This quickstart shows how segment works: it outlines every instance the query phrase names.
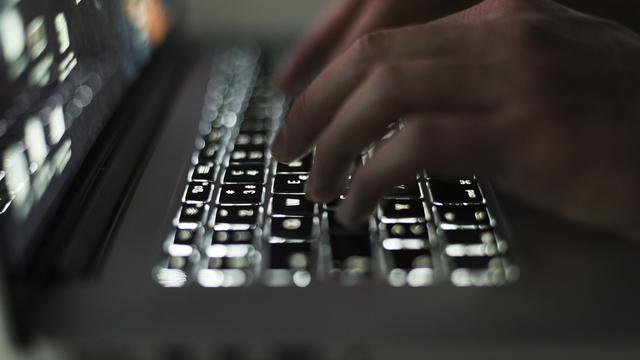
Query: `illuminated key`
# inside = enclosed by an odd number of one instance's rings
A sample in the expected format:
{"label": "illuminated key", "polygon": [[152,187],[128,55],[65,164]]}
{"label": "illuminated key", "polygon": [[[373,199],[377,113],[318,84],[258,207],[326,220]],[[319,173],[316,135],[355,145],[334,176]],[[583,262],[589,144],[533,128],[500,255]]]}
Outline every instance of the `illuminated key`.
{"label": "illuminated key", "polygon": [[431,179],[429,181],[429,186],[432,198],[434,203],[439,205],[442,204],[481,204],[485,201],[476,180],[470,179],[446,180]]}
{"label": "illuminated key", "polygon": [[309,215],[313,214],[314,208],[314,204],[308,200],[304,195],[286,194],[274,194],[272,205],[272,213],[282,215]]}
{"label": "illuminated key", "polygon": [[304,240],[311,238],[312,226],[312,217],[273,217],[271,224],[271,236],[286,239]]}

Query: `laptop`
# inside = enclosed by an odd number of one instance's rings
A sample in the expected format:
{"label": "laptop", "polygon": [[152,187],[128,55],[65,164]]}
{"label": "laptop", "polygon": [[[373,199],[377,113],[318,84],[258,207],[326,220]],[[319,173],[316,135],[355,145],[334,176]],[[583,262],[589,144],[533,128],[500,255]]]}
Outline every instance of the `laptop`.
{"label": "laptop", "polygon": [[[287,42],[263,44],[216,39],[196,42],[177,30],[182,6],[176,2],[157,0],[63,0],[59,1],[7,0],[0,7],[1,80],[0,116],[0,222],[4,307],[13,341],[26,347],[43,340],[62,345],[79,358],[203,358],[256,359],[543,358],[638,358],[640,351],[638,266],[640,245],[557,219],[495,193],[490,183],[472,175],[453,179],[420,172],[413,181],[391,189],[365,224],[347,229],[334,219],[334,210],[347,193],[329,204],[314,204],[305,198],[304,185],[313,162],[313,153],[288,164],[275,162],[268,147],[292,100],[271,87],[270,78],[285,54]],[[365,163],[370,153],[364,152],[355,164]]]}

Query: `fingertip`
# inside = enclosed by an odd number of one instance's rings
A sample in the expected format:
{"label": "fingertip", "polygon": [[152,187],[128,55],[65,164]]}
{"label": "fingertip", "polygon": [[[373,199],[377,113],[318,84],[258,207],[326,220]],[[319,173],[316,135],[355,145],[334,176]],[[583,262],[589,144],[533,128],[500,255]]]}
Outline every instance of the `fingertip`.
{"label": "fingertip", "polygon": [[277,162],[285,164],[289,164],[294,161],[295,161],[295,158],[288,155],[283,148],[283,147],[272,144],[270,151],[272,156]]}
{"label": "fingertip", "polygon": [[270,151],[272,156],[279,162],[284,163],[288,163],[292,160],[288,160],[286,148],[287,134],[286,125],[283,125],[278,131],[270,147]]}
{"label": "fingertip", "polygon": [[338,222],[342,225],[346,227],[355,227],[365,222],[368,216],[367,212],[360,212],[355,209],[345,200],[338,208],[336,211],[336,218]]}
{"label": "fingertip", "polygon": [[328,191],[321,186],[317,184],[316,178],[311,177],[305,185],[305,192],[307,196],[312,202],[319,203],[328,203],[336,199],[340,194],[336,195],[334,192]]}

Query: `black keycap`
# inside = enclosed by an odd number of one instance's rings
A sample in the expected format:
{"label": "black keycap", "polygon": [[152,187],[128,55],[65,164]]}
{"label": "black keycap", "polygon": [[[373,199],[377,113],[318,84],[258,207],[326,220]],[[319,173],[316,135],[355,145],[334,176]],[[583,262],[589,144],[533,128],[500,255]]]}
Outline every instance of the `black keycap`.
{"label": "black keycap", "polygon": [[390,259],[390,268],[395,269],[411,270],[417,268],[432,268],[433,266],[430,250],[426,249],[401,249],[397,250],[387,251]]}
{"label": "black keycap", "polygon": [[216,171],[216,167],[215,165],[204,163],[206,164],[198,164],[195,166],[191,176],[191,181],[202,181],[211,182],[215,181]]}
{"label": "black keycap", "polygon": [[447,230],[443,232],[446,240],[448,244],[453,245],[486,245],[495,244],[495,233],[491,230]]}
{"label": "black keycap", "polygon": [[197,236],[197,231],[188,229],[177,229],[174,237],[173,244],[180,245],[188,245],[192,246],[195,244]]}
{"label": "black keycap", "polygon": [[250,146],[241,146],[236,148],[231,152],[230,157],[230,163],[235,164],[259,164],[264,166],[266,159],[266,147],[262,146],[257,146],[259,147],[248,145]]}
{"label": "black keycap", "polygon": [[227,230],[225,231],[215,231],[212,235],[212,244],[247,244],[252,243],[253,239],[253,231],[245,230]]}
{"label": "black keycap", "polygon": [[204,140],[207,145],[214,145],[220,143],[224,138],[226,134],[226,129],[224,128],[213,128],[205,135],[203,137]]}
{"label": "black keycap", "polygon": [[449,224],[459,226],[490,226],[490,219],[486,207],[479,205],[468,205],[464,206],[452,205],[441,205],[434,208],[440,223]]}
{"label": "black keycap", "polygon": [[246,205],[260,204],[262,201],[263,189],[262,185],[252,184],[227,184],[222,186],[219,198],[219,204],[228,205],[241,205],[248,204]]}
{"label": "black keycap", "polygon": [[246,115],[252,118],[262,118],[267,117],[271,114],[270,113],[271,106],[265,106],[264,104],[260,106],[254,103],[253,106],[248,109],[247,108],[247,113]]}
{"label": "black keycap", "polygon": [[262,166],[242,165],[231,165],[226,169],[224,177],[223,182],[227,184],[241,183],[258,184],[263,184],[265,179],[264,178],[264,169]]}
{"label": "black keycap", "polygon": [[217,163],[219,154],[218,145],[207,145],[199,152],[198,157],[198,161],[199,163],[208,164],[213,164]]}
{"label": "black keycap", "polygon": [[188,257],[184,256],[170,256],[168,260],[167,268],[169,269],[176,270],[181,270],[185,271],[188,267],[189,263]]}
{"label": "black keycap", "polygon": [[222,224],[241,225],[255,225],[258,219],[259,209],[257,206],[222,206],[217,209],[215,217],[215,225],[217,226]]}
{"label": "black keycap", "polygon": [[364,234],[369,234],[369,225],[368,221],[352,226],[347,227],[343,225],[337,220],[335,211],[327,210],[327,216],[330,234],[343,234],[347,235]]}
{"label": "black keycap", "polygon": [[490,268],[490,262],[495,258],[487,256],[461,256],[459,257],[450,257],[451,264],[454,269],[459,269],[482,270]]}
{"label": "black keycap", "polygon": [[274,243],[269,245],[270,251],[270,255],[269,268],[274,269],[309,269],[311,266],[311,243]]}
{"label": "black keycap", "polygon": [[266,132],[262,131],[255,132],[240,132],[236,138],[235,145],[234,149],[238,149],[245,146],[255,146],[258,148],[263,148],[267,146],[267,137]]}
{"label": "black keycap", "polygon": [[207,206],[200,204],[184,204],[180,210],[180,215],[178,218],[178,227],[195,227],[202,224],[205,220],[205,216],[207,215]]}
{"label": "black keycap", "polygon": [[408,184],[395,186],[385,195],[385,198],[394,199],[411,199],[413,198],[418,199],[422,197],[419,185],[416,181]]}
{"label": "black keycap", "polygon": [[275,176],[273,188],[273,193],[290,194],[304,194],[304,188],[305,184],[308,179],[308,175],[304,174],[279,174]]}
{"label": "black keycap", "polygon": [[306,173],[310,172],[312,166],[313,156],[310,154],[299,160],[294,161],[288,164],[278,163],[276,169],[276,173],[280,174],[283,173]]}
{"label": "black keycap", "polygon": [[246,257],[215,257],[209,258],[207,265],[207,269],[245,269],[249,268],[252,264],[250,258],[245,256]]}
{"label": "black keycap", "polygon": [[246,119],[246,117],[241,126],[241,131],[247,131],[251,132],[258,131],[265,131],[269,129],[269,118],[252,118]]}
{"label": "black keycap", "polygon": [[407,239],[428,239],[428,233],[427,228],[425,223],[408,224],[404,223],[395,223],[387,225],[388,238]]}
{"label": "black keycap", "polygon": [[332,234],[330,237],[330,242],[333,266],[335,268],[343,269],[349,267],[346,263],[351,259],[355,259],[355,257],[367,258],[371,258],[371,242],[368,234],[354,235],[340,235]]}
{"label": "black keycap", "polygon": [[311,238],[312,228],[312,217],[273,217],[271,223],[271,236],[285,239],[298,240],[303,240]]}
{"label": "black keycap", "polygon": [[282,215],[312,215],[314,210],[314,203],[310,202],[304,195],[282,194],[274,194],[272,202],[272,213]]}
{"label": "black keycap", "polygon": [[392,223],[392,222],[423,221],[425,220],[425,212],[422,201],[411,199],[388,199],[382,201],[382,221]]}
{"label": "black keycap", "polygon": [[429,186],[434,204],[480,204],[484,202],[484,200],[476,180],[471,179],[447,180],[431,179],[429,181]]}
{"label": "black keycap", "polygon": [[202,182],[193,182],[188,185],[183,198],[183,201],[190,203],[202,203],[209,202],[211,198],[212,194],[212,187],[210,184]]}

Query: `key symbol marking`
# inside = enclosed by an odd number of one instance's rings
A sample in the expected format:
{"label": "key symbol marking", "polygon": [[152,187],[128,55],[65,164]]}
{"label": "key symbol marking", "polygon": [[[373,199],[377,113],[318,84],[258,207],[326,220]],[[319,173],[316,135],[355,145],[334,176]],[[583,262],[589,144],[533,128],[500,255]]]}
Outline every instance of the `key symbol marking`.
{"label": "key symbol marking", "polygon": [[254,211],[251,209],[242,209],[238,211],[238,216],[241,217],[251,217],[254,215]]}
{"label": "key symbol marking", "polygon": [[237,144],[240,145],[245,145],[249,143],[250,141],[250,140],[249,136],[245,135],[240,135],[239,137],[238,135]]}
{"label": "key symbol marking", "polygon": [[197,215],[198,213],[198,209],[194,207],[190,207],[185,209],[185,214],[190,216]]}
{"label": "key symbol marking", "polygon": [[249,153],[249,158],[252,159],[262,159],[263,155],[263,153],[258,151],[253,151]]}
{"label": "key symbol marking", "polygon": [[283,228],[287,230],[295,230],[300,228],[302,224],[301,220],[293,218],[294,219],[285,219],[283,222]]}
{"label": "key symbol marking", "polygon": [[408,204],[407,204],[398,203],[394,204],[394,209],[397,211],[409,210],[410,209],[410,205]]}
{"label": "key symbol marking", "polygon": [[291,207],[300,206],[301,204],[301,200],[299,199],[291,198],[287,198],[285,204],[287,207]]}
{"label": "key symbol marking", "polygon": [[454,213],[452,212],[447,212],[444,214],[444,218],[448,221],[452,222],[455,221],[456,218]]}

